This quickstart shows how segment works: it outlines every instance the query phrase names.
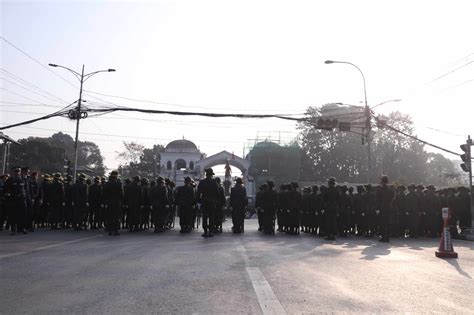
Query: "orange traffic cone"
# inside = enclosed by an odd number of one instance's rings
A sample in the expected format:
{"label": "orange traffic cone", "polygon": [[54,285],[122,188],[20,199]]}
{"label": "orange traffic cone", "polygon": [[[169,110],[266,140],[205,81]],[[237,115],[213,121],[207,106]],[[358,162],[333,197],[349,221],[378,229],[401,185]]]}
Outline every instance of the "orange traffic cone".
{"label": "orange traffic cone", "polygon": [[441,258],[458,258],[458,255],[454,250],[452,243],[450,232],[448,227],[449,209],[447,208],[442,208],[442,214],[444,222],[443,230],[438,251],[435,252],[435,256]]}

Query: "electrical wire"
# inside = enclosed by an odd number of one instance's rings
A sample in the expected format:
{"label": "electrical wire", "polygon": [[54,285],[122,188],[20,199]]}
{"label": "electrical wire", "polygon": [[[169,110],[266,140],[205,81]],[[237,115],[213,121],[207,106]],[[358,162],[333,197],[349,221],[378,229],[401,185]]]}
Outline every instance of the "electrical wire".
{"label": "electrical wire", "polygon": [[5,72],[2,74],[6,75],[15,80],[22,83],[23,84],[29,85],[29,86],[38,90],[58,100],[64,103],[68,103],[69,102],[65,100],[43,89],[38,86],[11,72],[5,69],[0,67],[0,71]]}
{"label": "electrical wire", "polygon": [[444,74],[432,80],[430,83],[432,83],[441,79],[463,68],[469,65],[474,63],[474,60],[470,60],[472,61],[469,61],[460,66],[455,68],[456,69],[451,70]]}
{"label": "electrical wire", "polygon": [[39,105],[42,105],[46,107],[52,107],[59,108],[62,106],[56,105],[50,105],[42,103],[36,102],[37,101],[33,99],[23,95],[9,90],[2,87],[0,87],[0,90],[6,91],[6,92],[28,100],[34,102]]}
{"label": "electrical wire", "polygon": [[415,136],[411,135],[396,128],[387,124],[376,117],[374,115],[374,117],[376,121],[381,123],[385,127],[395,132],[403,135],[407,137],[435,148],[454,155],[459,156],[459,155],[460,154],[455,152],[439,146],[429,142],[421,139]]}
{"label": "electrical wire", "polygon": [[[140,99],[136,99],[128,97],[108,94],[87,90],[82,90],[87,93],[91,93],[103,96],[115,98],[122,99],[135,102],[143,103],[147,103],[161,105],[165,105],[178,107],[183,108],[197,108],[211,110],[236,110],[240,110],[241,109],[211,107],[199,106],[184,105],[173,103],[161,102],[149,100]],[[275,110],[263,110],[255,109],[253,111],[259,112],[277,111]],[[302,114],[281,114],[286,116],[295,115],[304,115],[304,113],[300,113]],[[254,107],[260,107],[258,106],[251,106]]]}
{"label": "electrical wire", "polygon": [[[0,77],[0,80],[2,80],[8,83],[23,89],[30,92],[38,95],[44,98],[46,98],[52,101],[64,104],[64,102],[63,101],[59,101],[47,95],[33,90],[29,88],[27,88],[21,85],[9,80],[5,78]],[[59,105],[58,107],[60,107]]]}
{"label": "electrical wire", "polygon": [[10,41],[5,38],[6,37],[0,36],[0,40],[1,39],[6,43],[27,57],[36,63],[49,72],[66,82],[72,86],[76,88],[77,88],[77,85],[71,82],[60,75],[53,71],[48,67],[44,65],[44,64],[33,57],[18,47]]}

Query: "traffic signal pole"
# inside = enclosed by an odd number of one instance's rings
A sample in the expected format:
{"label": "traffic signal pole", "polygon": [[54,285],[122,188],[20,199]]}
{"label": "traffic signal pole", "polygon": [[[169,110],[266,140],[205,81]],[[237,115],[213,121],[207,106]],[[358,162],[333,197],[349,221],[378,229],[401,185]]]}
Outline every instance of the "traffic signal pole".
{"label": "traffic signal pole", "polygon": [[471,220],[471,227],[463,229],[460,235],[461,238],[474,241],[474,195],[472,183],[472,165],[471,152],[472,140],[469,134],[465,145],[460,146],[466,153],[463,155],[467,158],[464,159],[462,155],[461,157],[464,162],[461,166],[463,170],[468,169],[469,179],[470,204]]}

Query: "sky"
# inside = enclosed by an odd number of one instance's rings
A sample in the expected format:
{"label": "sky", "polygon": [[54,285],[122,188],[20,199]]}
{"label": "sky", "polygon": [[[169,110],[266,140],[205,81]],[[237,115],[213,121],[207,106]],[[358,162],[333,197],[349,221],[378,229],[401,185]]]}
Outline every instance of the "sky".
{"label": "sky", "polygon": [[[53,112],[78,99],[79,83],[73,75],[64,69],[47,67],[48,63],[63,65],[79,72],[84,63],[86,73],[113,67],[117,72],[97,74],[85,82],[83,97],[88,107],[123,106],[165,110],[236,113],[303,114],[307,108],[335,102],[363,105],[364,95],[361,74],[348,64],[323,64],[326,59],[352,62],[362,70],[366,78],[368,105],[373,106],[389,100],[402,99],[376,107],[376,113],[384,114],[397,110],[412,116],[418,137],[458,153],[468,134],[474,135],[471,117],[474,113],[474,43],[472,39],[474,3],[470,1],[277,1],[191,1],[16,1],[0,0],[0,125],[8,125]],[[256,140],[267,138],[287,143],[299,134],[294,123],[280,120],[190,117],[133,113],[113,113],[80,121],[80,140],[93,141],[100,146],[107,167],[112,169],[118,166],[117,153],[123,149],[123,141],[140,143],[148,147],[183,138],[193,141],[207,156],[226,150],[242,156]],[[60,130],[74,136],[75,122],[61,117],[9,129],[3,132],[15,139],[31,136],[48,136]],[[459,159],[453,155],[445,154],[448,158]]]}

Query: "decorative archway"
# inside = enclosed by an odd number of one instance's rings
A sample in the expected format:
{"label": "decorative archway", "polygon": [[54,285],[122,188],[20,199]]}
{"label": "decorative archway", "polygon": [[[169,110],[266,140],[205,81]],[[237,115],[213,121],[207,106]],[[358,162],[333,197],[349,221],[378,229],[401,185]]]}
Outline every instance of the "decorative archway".
{"label": "decorative archway", "polygon": [[237,168],[242,172],[244,181],[246,185],[248,195],[253,197],[255,191],[253,183],[253,178],[248,175],[248,170],[250,166],[250,161],[235,155],[225,150],[201,160],[197,161],[195,164],[195,169],[198,176],[202,178],[204,174],[204,170],[211,167],[218,165],[229,163],[229,165],[233,166]]}

